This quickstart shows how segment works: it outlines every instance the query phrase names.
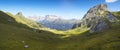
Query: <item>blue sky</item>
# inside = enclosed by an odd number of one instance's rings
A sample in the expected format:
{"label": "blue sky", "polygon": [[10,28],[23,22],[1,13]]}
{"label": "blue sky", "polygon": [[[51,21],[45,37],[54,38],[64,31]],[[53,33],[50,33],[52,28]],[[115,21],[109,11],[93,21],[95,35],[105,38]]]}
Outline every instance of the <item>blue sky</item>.
{"label": "blue sky", "polygon": [[41,16],[50,15],[54,15],[61,16],[63,18],[70,19],[74,18],[79,19],[81,19],[88,10],[92,7],[98,4],[103,3],[108,5],[110,11],[120,11],[120,0],[116,0],[110,1],[112,0],[105,0],[107,1],[103,0],[0,0],[0,10],[5,11],[10,12],[14,14],[16,14],[18,12],[22,12],[24,16],[25,14],[26,18],[28,16]]}

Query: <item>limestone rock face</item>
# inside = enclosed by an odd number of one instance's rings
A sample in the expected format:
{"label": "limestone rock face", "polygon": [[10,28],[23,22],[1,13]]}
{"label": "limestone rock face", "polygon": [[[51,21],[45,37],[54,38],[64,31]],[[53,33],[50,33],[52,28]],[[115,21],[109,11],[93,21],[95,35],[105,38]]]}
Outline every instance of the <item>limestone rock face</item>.
{"label": "limestone rock face", "polygon": [[14,16],[20,17],[24,17],[22,13],[23,12],[19,12]]}
{"label": "limestone rock face", "polygon": [[116,22],[117,18],[113,16],[110,12],[108,12],[107,17],[107,19],[111,22]]}
{"label": "limestone rock face", "polygon": [[99,15],[103,14],[105,11],[108,11],[107,5],[103,4],[99,4],[101,5],[94,6],[93,8],[90,8],[83,18],[84,20],[84,18],[88,18],[99,17]]}
{"label": "limestone rock face", "polygon": [[98,4],[100,5],[95,6],[92,8],[90,8],[90,9],[85,15],[81,21],[80,23],[76,23],[73,27],[73,28],[87,26],[85,27],[90,28],[90,32],[93,33],[93,32],[105,30],[109,28],[109,23],[116,22],[117,18],[114,17],[108,10],[107,5],[103,4]]}

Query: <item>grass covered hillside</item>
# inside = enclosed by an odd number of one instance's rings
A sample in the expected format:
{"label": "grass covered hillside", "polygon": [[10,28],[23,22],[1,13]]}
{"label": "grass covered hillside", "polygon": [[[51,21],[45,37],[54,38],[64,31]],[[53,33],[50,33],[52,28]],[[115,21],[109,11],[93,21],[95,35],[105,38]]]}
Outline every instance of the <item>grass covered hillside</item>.
{"label": "grass covered hillside", "polygon": [[119,19],[120,16],[119,15],[120,13],[116,12],[117,13],[119,13],[117,15],[113,13],[113,15],[117,17],[118,18],[118,22],[110,24],[111,25],[110,29],[100,32],[89,33],[89,31],[83,32],[78,35],[75,35],[67,38],[63,38],[68,42],[62,44],[60,44],[62,45],[57,48],[63,48],[60,50],[64,49],[62,50],[120,50],[119,46],[120,48],[120,20],[119,22],[120,18]]}
{"label": "grass covered hillside", "polygon": [[[39,30],[39,32],[36,32],[36,30],[28,27],[28,26],[21,23],[19,23],[16,21],[14,20],[17,18],[14,18],[5,13],[1,11],[0,14],[0,50],[46,50],[51,49],[51,50],[55,49],[52,47],[55,47],[60,40],[60,38],[57,38],[62,35],[57,35],[51,32],[46,31],[42,30]],[[28,47],[29,48],[25,48],[26,44]]]}
{"label": "grass covered hillside", "polygon": [[[56,46],[56,43],[61,39],[58,38],[59,36],[52,33],[53,32],[42,31],[39,33],[26,29],[21,27],[22,28],[18,27],[17,27],[13,25],[14,26],[3,24],[0,23],[0,50],[38,50],[47,49],[45,50],[51,49]],[[28,48],[24,48],[25,45],[28,45],[30,47]]]}
{"label": "grass covered hillside", "polygon": [[[35,29],[29,28],[29,26],[22,24],[22,22],[20,23],[16,22],[17,18],[11,17],[11,15],[9,15],[1,11],[0,12],[0,50],[120,50],[120,21],[119,17],[120,17],[118,13],[117,15],[113,13],[115,17],[116,16],[118,18],[118,22],[117,22],[113,24],[112,23],[110,29],[100,32],[89,33],[89,29],[83,28],[85,29],[82,29],[78,28],[66,31],[61,31],[53,30],[49,29],[41,28],[41,30],[37,31]],[[19,17],[18,19],[20,19]]]}
{"label": "grass covered hillside", "polygon": [[28,26],[32,28],[37,28],[44,27],[41,25],[36,23],[36,22],[29,19],[25,18],[21,12],[19,12],[15,15],[12,14],[8,12],[5,13],[7,14],[16,20],[16,22],[27,25]]}
{"label": "grass covered hillside", "polygon": [[58,46],[57,44],[57,50],[120,50],[119,46],[120,48],[120,30],[119,32],[120,28],[120,24],[119,20],[120,20],[118,17],[120,17],[119,15],[112,14],[118,18],[118,22],[114,23],[110,23],[110,28],[107,30],[100,32],[89,33],[89,29],[79,29],[79,28],[71,30],[65,31],[61,31],[49,30],[55,32],[58,34],[62,34],[67,36],[63,36],[62,40]]}

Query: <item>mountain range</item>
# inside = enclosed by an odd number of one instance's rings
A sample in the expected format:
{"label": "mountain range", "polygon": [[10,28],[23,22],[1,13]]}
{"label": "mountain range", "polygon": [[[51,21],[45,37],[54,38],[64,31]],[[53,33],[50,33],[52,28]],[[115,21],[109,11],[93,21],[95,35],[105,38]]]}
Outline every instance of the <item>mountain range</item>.
{"label": "mountain range", "polygon": [[100,31],[104,30],[109,29],[110,25],[111,24],[115,24],[113,23],[117,22],[117,18],[108,10],[107,5],[103,4],[102,4],[95,6],[88,11],[83,18],[80,23],[75,24],[73,27],[73,28],[78,27],[85,27],[90,28],[90,32]]}
{"label": "mountain range", "polygon": [[53,15],[46,15],[45,17],[37,16],[32,16],[28,17],[28,18],[33,20],[40,24],[44,25],[46,27],[51,29],[62,30],[68,30],[72,28],[74,24],[80,21],[81,20],[73,19],[68,19],[60,18],[59,16]]}
{"label": "mountain range", "polygon": [[[12,13],[8,12],[0,11],[0,50],[120,50],[120,11],[110,12],[106,4],[100,4],[95,6],[94,6],[88,10],[88,11],[84,16],[82,20],[77,20],[77,22],[73,20],[66,20],[62,19],[57,16],[53,15],[47,15],[45,19],[43,16],[43,19],[39,19],[35,21],[25,17],[24,16],[21,12],[16,13],[18,14],[13,15]],[[73,23],[73,26],[66,24],[63,26],[68,25],[66,27],[68,26],[70,30],[66,29],[66,31],[51,29],[49,29],[43,24],[39,22],[44,22],[42,21],[56,22],[54,26],[59,24],[60,23],[68,22]],[[58,26],[61,27],[63,27],[62,26]],[[63,22],[60,22],[61,21]],[[71,28],[73,29],[70,29]]]}

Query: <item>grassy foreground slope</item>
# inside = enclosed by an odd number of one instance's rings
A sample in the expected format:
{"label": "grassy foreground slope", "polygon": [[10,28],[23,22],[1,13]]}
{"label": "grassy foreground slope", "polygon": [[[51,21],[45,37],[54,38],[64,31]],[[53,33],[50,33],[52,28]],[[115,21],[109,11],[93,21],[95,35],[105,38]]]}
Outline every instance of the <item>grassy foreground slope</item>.
{"label": "grassy foreground slope", "polygon": [[[17,23],[14,18],[12,18],[8,15],[3,14],[5,15],[4,16],[0,12],[0,50],[120,50],[120,22],[118,21],[117,23],[111,24],[111,28],[102,32],[89,33],[89,31],[87,30],[79,31],[79,29],[76,29],[65,31],[47,30],[41,30],[38,32],[34,31],[34,29],[30,29],[30,28],[22,24]],[[60,38],[64,36],[62,35],[70,35],[70,36],[62,38]],[[117,15],[113,13],[118,19],[120,16]],[[28,48],[24,48],[25,45],[29,46]],[[7,20],[10,19],[12,20]]]}
{"label": "grassy foreground slope", "polygon": [[89,31],[87,31],[83,33],[76,36],[68,37],[70,38],[65,38],[65,39],[67,42],[63,44],[60,44],[62,45],[57,48],[63,48],[63,50],[120,50],[119,46],[120,48],[120,15],[119,17],[120,13],[116,12],[115,14],[113,13],[114,16],[118,18],[118,22],[114,23],[111,24],[111,28],[102,32],[89,33]]}
{"label": "grassy foreground slope", "polygon": [[[3,24],[0,23],[0,50],[38,50],[42,49],[40,50],[44,49],[48,49],[46,50],[50,49],[54,49],[53,46],[54,48],[57,44],[56,45],[57,41],[61,40],[58,38],[58,35],[56,35],[51,32],[44,31],[40,30],[42,31],[39,33],[29,30],[24,28],[16,27],[13,25],[14,26]],[[28,45],[30,47],[28,48],[24,48],[25,45]]]}
{"label": "grassy foreground slope", "polygon": [[109,24],[111,25],[110,29],[106,30],[102,32],[89,33],[89,30],[88,29],[84,30],[81,30],[77,28],[77,29],[70,30],[66,31],[62,31],[50,30],[48,31],[51,31],[57,34],[69,35],[71,35],[63,38],[62,39],[62,40],[58,46],[57,45],[57,50],[120,50],[119,46],[120,48],[120,18],[119,14],[120,14],[119,12],[117,12],[113,13],[114,16],[118,18],[118,22]]}
{"label": "grassy foreground slope", "polygon": [[[16,18],[11,17],[11,16],[1,11],[0,12],[0,50],[47,50],[52,49],[50,50],[55,50],[54,46],[55,47],[59,41],[60,40],[62,39],[58,38],[60,35],[57,35],[51,32],[46,31],[42,30],[39,30],[39,32],[34,31],[34,29],[28,27],[28,26],[21,23],[19,23],[14,19]],[[28,48],[24,48],[25,45],[29,46]]]}

